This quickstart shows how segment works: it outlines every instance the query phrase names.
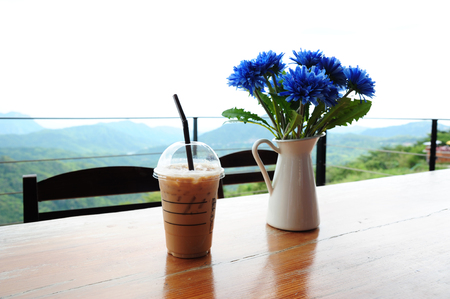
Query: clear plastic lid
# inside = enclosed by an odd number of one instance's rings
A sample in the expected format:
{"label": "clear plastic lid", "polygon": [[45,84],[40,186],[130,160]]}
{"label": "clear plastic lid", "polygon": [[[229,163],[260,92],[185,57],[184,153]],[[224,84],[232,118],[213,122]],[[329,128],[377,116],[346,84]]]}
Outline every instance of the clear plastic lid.
{"label": "clear plastic lid", "polygon": [[[191,143],[187,144],[184,142],[177,142],[168,147],[162,154],[156,167],[154,170],[154,178],[162,179],[168,176],[182,177],[186,176],[201,177],[205,180],[205,177],[211,177],[211,179],[224,178],[224,170],[221,166],[219,158],[213,150],[207,145],[205,143],[192,141]],[[194,170],[188,170],[187,149],[188,145],[190,147],[192,154],[194,166]]]}

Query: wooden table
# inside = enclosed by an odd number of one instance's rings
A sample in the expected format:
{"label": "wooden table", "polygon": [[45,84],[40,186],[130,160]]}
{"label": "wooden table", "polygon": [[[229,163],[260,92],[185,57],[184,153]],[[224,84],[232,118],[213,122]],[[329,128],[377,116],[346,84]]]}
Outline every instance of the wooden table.
{"label": "wooden table", "polygon": [[86,216],[0,227],[0,298],[45,298],[49,297],[72,298],[176,298],[188,297],[209,298],[450,298],[450,170],[437,171],[319,187],[318,194],[322,221],[319,230],[299,233],[282,231],[266,225],[265,220],[268,194],[218,200],[212,252],[207,257],[189,260],[179,259],[166,254],[161,208],[91,216]]}

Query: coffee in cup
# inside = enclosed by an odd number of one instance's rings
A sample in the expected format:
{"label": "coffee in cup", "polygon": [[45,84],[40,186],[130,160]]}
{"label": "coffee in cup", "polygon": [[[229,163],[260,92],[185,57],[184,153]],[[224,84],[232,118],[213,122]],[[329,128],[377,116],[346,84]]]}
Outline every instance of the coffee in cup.
{"label": "coffee in cup", "polygon": [[[162,155],[153,174],[158,178],[160,186],[167,250],[169,254],[181,258],[194,258],[207,255],[211,248],[219,180],[225,175],[217,156],[211,148],[202,142],[193,142],[187,145],[181,141],[169,147]],[[194,170],[189,170],[186,155],[186,146],[191,146],[193,156]]]}

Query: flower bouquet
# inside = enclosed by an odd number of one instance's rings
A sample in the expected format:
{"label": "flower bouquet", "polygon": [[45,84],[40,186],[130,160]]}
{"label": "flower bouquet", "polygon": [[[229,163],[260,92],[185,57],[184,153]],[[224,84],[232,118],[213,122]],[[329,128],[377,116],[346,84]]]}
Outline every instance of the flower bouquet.
{"label": "flower bouquet", "polygon": [[[371,102],[366,97],[372,98],[375,92],[374,87],[375,83],[366,72],[358,67],[343,67],[338,59],[324,56],[320,50],[313,51],[300,50],[299,52],[293,51],[294,57],[290,59],[296,64],[295,68],[288,69],[282,61],[284,53],[278,55],[272,51],[260,53],[255,60],[243,60],[239,65],[234,67],[234,71],[228,78],[228,85],[245,90],[252,96],[256,98],[267,114],[266,118],[239,108],[227,109],[221,114],[232,122],[238,122],[258,124],[266,128],[279,140],[298,139],[320,135],[327,130],[337,126],[345,126],[367,114],[371,106]],[[352,93],[359,95],[359,100],[354,100],[348,96]]]}

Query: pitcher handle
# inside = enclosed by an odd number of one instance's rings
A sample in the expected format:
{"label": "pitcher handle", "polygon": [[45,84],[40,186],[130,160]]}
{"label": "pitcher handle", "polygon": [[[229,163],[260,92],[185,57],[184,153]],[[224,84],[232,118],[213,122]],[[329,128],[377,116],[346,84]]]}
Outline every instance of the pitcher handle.
{"label": "pitcher handle", "polygon": [[266,139],[260,139],[254,142],[252,149],[252,153],[260,169],[267,187],[269,194],[271,195],[273,191],[273,188],[272,183],[265,167],[259,155],[258,150],[258,146],[264,143],[268,145],[272,148],[275,152],[280,153],[280,151],[270,140]]}

